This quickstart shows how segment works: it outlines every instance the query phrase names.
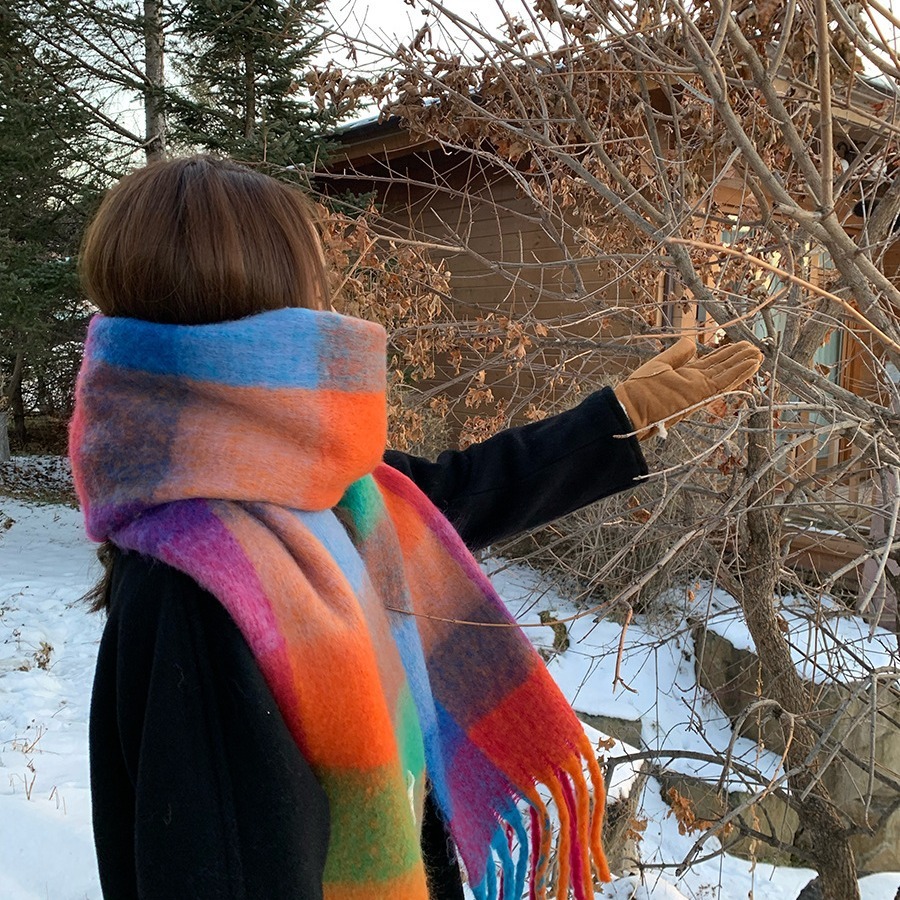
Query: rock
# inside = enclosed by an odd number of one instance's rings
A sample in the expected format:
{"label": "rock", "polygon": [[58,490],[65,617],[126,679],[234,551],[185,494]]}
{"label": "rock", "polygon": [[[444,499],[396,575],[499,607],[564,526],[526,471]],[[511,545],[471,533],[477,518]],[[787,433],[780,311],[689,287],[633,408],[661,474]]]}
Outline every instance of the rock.
{"label": "rock", "polygon": [[615,738],[621,742],[636,747],[641,747],[642,721],[585,713],[575,709],[575,715],[583,722],[605,735]]}
{"label": "rock", "polygon": [[[823,900],[824,896],[819,877],[815,878],[806,885],[798,896],[796,900]],[[900,900],[900,889],[899,887],[893,900]]]}
{"label": "rock", "polygon": [[641,800],[648,776],[649,766],[645,763],[630,786],[628,792],[608,803],[603,826],[603,844],[610,870],[616,875],[620,876],[638,872],[641,858],[640,843],[646,823],[638,814]]}
{"label": "rock", "polygon": [[[790,849],[779,849],[764,841],[740,833],[739,829],[741,825],[771,837],[789,847],[799,822],[797,815],[787,802],[775,793],[770,793],[740,813],[732,823],[736,826],[735,831],[718,835],[730,854],[776,864],[791,863]],[[746,804],[752,795],[749,791],[717,791],[715,785],[706,780],[665,769],[653,772],[661,784],[662,798],[669,804],[672,790],[689,801],[695,819],[713,823]]]}
{"label": "rock", "polygon": [[[836,806],[851,818],[860,831],[849,839],[859,867],[869,871],[894,871],[900,869],[900,809],[895,807],[900,798],[896,789],[875,779],[870,786],[869,771],[838,754],[823,773],[822,780]],[[900,770],[900,730],[895,726],[900,719],[900,696],[885,689],[878,693],[879,714],[872,730],[871,699],[866,691],[854,698],[852,686],[816,684],[814,692],[816,699],[816,720],[822,728],[831,729],[831,747],[839,745],[860,760],[868,761],[873,745],[877,769],[894,778]],[[763,712],[744,717],[745,709],[760,697],[760,664],[755,652],[733,646],[727,639],[698,625],[694,630],[696,668],[699,683],[712,694],[735,725],[742,720],[741,732],[779,755],[784,751],[784,734],[774,719],[763,720]]]}
{"label": "rock", "polygon": [[796,900],[824,900],[824,896],[819,878],[815,878],[806,885],[798,896]]}
{"label": "rock", "polygon": [[[732,722],[737,722],[746,708],[760,698],[761,673],[759,659],[753,651],[735,647],[725,638],[713,631],[697,625],[693,631],[695,647],[695,665],[698,681],[713,697]],[[765,720],[761,711],[746,718],[742,724],[741,733],[778,753],[782,752],[784,744],[781,729],[772,719]]]}

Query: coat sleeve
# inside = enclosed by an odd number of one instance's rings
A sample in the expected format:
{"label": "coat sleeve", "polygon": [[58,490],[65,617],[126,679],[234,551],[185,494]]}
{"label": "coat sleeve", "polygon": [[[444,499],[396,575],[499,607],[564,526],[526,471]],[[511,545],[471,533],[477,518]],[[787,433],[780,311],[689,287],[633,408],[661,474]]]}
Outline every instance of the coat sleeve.
{"label": "coat sleeve", "polygon": [[542,525],[603,498],[634,486],[637,480],[648,473],[637,439],[623,436],[634,430],[610,387],[589,396],[575,408],[539,422],[506,430],[463,451],[443,451],[435,462],[394,451],[385,453],[385,462],[410,477],[447,517],[471,550],[481,549],[494,542]]}
{"label": "coat sleeve", "polygon": [[296,746],[245,641],[222,606],[187,577],[162,564],[131,554],[118,554],[114,564],[109,619],[101,642],[92,700],[90,744],[94,828],[103,894],[110,898],[282,898],[312,900],[320,899],[330,820],[326,795]]}

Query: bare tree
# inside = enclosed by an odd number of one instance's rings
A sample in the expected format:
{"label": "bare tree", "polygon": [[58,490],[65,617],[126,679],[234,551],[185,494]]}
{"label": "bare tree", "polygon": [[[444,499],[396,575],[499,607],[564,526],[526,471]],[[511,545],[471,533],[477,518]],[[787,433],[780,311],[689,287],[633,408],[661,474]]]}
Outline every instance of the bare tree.
{"label": "bare tree", "polygon": [[[352,52],[372,65],[366,80],[331,66],[310,78],[321,103],[368,97],[379,105],[384,129],[401,128],[416,151],[352,155],[322,174],[329,185],[379,187],[382,199],[374,235],[426,249],[451,275],[440,314],[419,331],[419,355],[440,335],[423,389],[432,404],[455,384],[465,432],[475,437],[517,415],[541,415],[550,397],[566,400],[655,349],[671,333],[692,334],[706,342],[751,340],[766,354],[765,374],[752,393],[721,402],[750,401],[745,416],[720,421],[696,416],[687,440],[672,439],[657,454],[658,475],[614,515],[619,545],[574,559],[564,551],[587,536],[556,528],[538,549],[579,577],[587,597],[604,587],[610,608],[647,601],[648,586],[707,573],[738,599],[761,661],[761,702],[782,735],[787,795],[801,816],[802,850],[818,869],[827,900],[859,897],[853,836],[872,826],[833,802],[825,773],[841,755],[836,725],[853,707],[849,700],[827,716],[812,684],[797,673],[779,599],[789,587],[811,600],[821,622],[825,601],[871,562],[876,576],[858,599],[874,623],[881,619],[898,553],[896,492],[872,490],[881,479],[895,485],[900,474],[900,429],[894,373],[900,365],[900,247],[893,238],[900,213],[899,60],[891,38],[900,23],[880,4],[816,0],[769,3],[579,0],[500,5],[505,27],[491,30],[434,0],[416,0],[425,17],[417,36],[406,45],[353,35]],[[897,695],[892,672],[868,671],[862,688],[876,719]],[[819,571],[826,538],[840,541],[842,559]],[[869,769],[872,790],[879,763],[873,758],[848,764]],[[879,532],[869,527],[875,513],[887,523]]]}

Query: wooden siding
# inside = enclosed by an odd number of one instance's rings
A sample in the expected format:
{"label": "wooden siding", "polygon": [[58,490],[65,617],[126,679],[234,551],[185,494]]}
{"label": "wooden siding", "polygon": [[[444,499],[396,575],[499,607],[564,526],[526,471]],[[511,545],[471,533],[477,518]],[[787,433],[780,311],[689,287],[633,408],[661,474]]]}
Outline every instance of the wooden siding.
{"label": "wooden siding", "polygon": [[[510,176],[498,169],[487,168],[471,155],[448,153],[422,142],[403,147],[403,131],[358,141],[333,168],[343,174],[338,188],[360,192],[376,190],[385,213],[385,227],[402,238],[423,241],[433,245],[432,256],[445,261],[451,275],[451,309],[458,321],[470,322],[487,315],[508,317],[514,320],[534,312],[543,323],[553,326],[558,343],[546,345],[529,362],[532,372],[502,369],[489,373],[488,382],[496,398],[507,400],[529,398],[565,359],[587,386],[609,380],[622,370],[622,362],[592,348],[593,343],[606,340],[625,330],[607,311],[610,306],[627,306],[647,316],[656,315],[656,324],[690,332],[699,331],[696,304],[682,304],[678,295],[668,294],[662,276],[652,295],[636,298],[617,276],[631,261],[612,258],[593,260],[578,259],[571,229],[564,236],[560,247]],[[868,397],[878,392],[868,361],[873,350],[865,334],[851,328],[852,338],[843,342],[839,377],[841,385]],[[824,456],[813,442],[797,450],[795,464],[805,474],[835,463],[848,449],[836,438]],[[741,209],[748,197],[738,182],[722,182],[715,198],[722,212]],[[888,272],[900,276],[900,241],[888,250]],[[475,357],[464,360],[464,366],[475,364]],[[445,364],[441,376],[453,374]],[[576,290],[576,273],[582,284]]]}

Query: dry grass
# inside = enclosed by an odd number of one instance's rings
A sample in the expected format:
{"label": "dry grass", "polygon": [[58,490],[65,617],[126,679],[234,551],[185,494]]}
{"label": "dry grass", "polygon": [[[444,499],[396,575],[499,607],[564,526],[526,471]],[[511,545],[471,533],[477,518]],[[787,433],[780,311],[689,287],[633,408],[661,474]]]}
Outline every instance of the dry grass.
{"label": "dry grass", "polygon": [[0,496],[36,504],[63,504],[74,508],[78,505],[71,477],[71,471],[66,456],[42,455],[15,455],[8,462],[0,464]]}

